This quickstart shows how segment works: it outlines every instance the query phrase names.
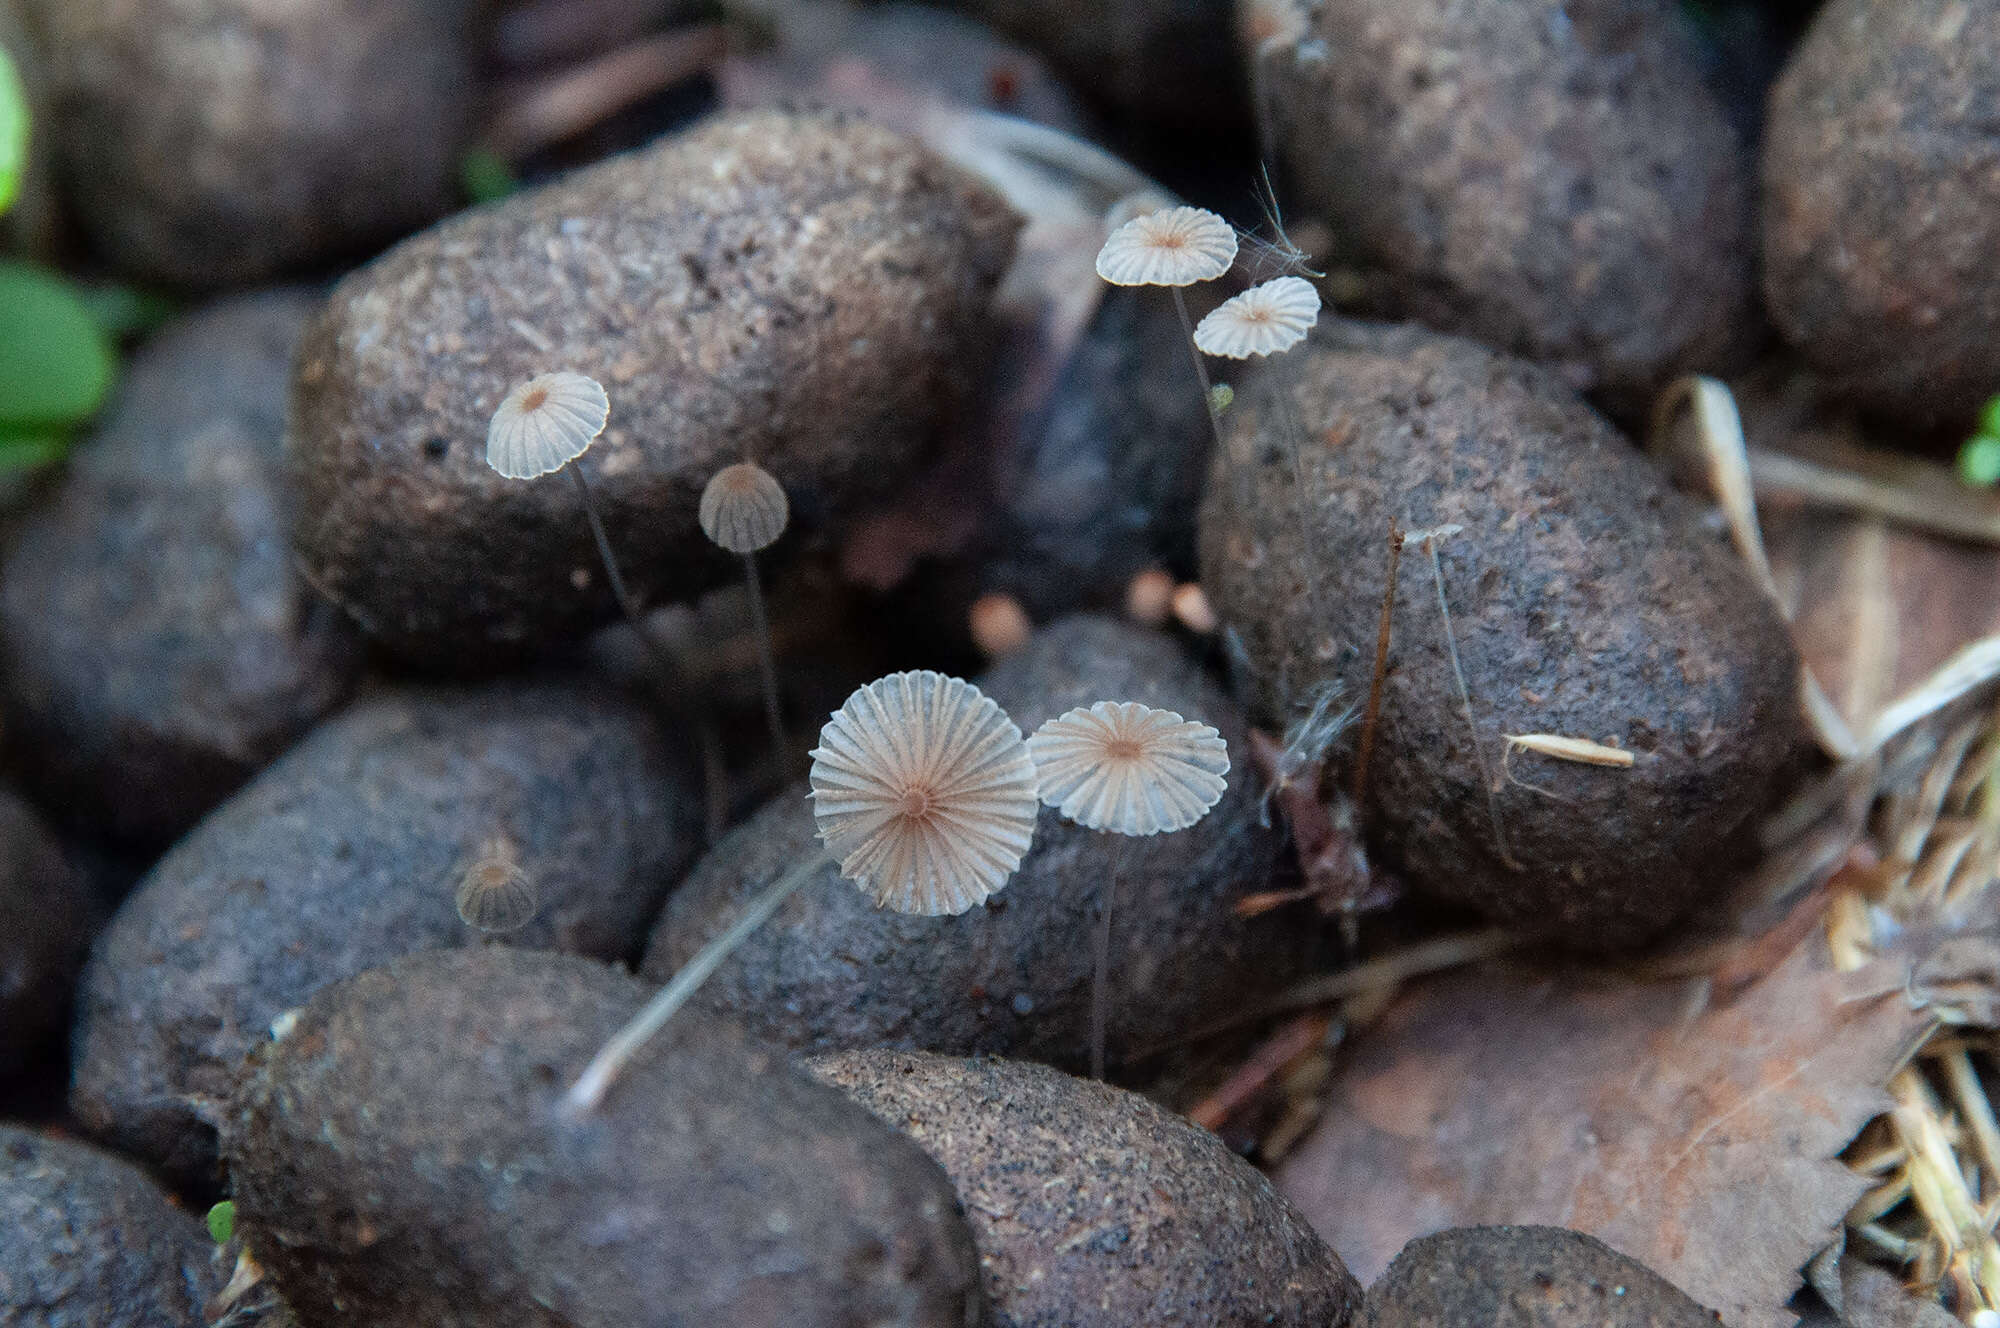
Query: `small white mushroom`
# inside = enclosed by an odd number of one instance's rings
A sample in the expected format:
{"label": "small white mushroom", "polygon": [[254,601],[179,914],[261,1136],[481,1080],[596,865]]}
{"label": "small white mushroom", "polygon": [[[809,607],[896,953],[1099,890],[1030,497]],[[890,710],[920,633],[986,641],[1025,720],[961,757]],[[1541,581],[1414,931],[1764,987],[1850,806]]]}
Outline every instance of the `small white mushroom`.
{"label": "small white mushroom", "polygon": [[1072,710],[1043,724],[1027,742],[1037,770],[1041,800],[1088,828],[1137,837],[1184,829],[1200,820],[1222,798],[1230,765],[1226,742],[1213,727],[1135,702],[1105,702]]}
{"label": "small white mushroom", "polygon": [[518,930],[532,920],[539,908],[539,899],[532,881],[522,869],[514,845],[501,836],[487,841],[460,875],[455,890],[455,907],[463,923],[485,933],[499,934]]}
{"label": "small white mushroom", "polygon": [[763,468],[747,461],[724,467],[709,480],[699,500],[698,517],[703,531],[714,544],[733,553],[748,554],[769,546],[782,535],[789,521],[789,503],[783,486]]}
{"label": "small white mushroom", "polygon": [[1239,359],[1281,353],[1304,339],[1316,321],[1321,307],[1318,292],[1310,282],[1297,276],[1282,276],[1253,287],[1229,299],[1205,316],[1196,327],[1193,335],[1196,346],[1207,355]]}
{"label": "small white mushroom", "polygon": [[526,479],[553,472],[584,453],[605,428],[609,415],[609,399],[599,382],[582,374],[564,371],[539,375],[513,389],[494,412],[488,428],[487,463],[496,471],[507,478]]}
{"label": "small white mushroom", "polygon": [[1226,272],[1234,261],[1238,245],[1235,231],[1221,216],[1199,207],[1177,206],[1142,215],[1124,223],[1109,235],[1096,258],[1096,271],[1103,280],[1119,286],[1150,285],[1180,287],[1215,278]]}
{"label": "small white mushroom", "polygon": [[1038,810],[1035,768],[1019,729],[991,699],[963,680],[926,670],[893,674],[856,690],[823,728],[810,772],[811,795],[820,836],[844,875],[867,891],[880,907],[914,914],[959,914],[1001,889],[1031,844]]}

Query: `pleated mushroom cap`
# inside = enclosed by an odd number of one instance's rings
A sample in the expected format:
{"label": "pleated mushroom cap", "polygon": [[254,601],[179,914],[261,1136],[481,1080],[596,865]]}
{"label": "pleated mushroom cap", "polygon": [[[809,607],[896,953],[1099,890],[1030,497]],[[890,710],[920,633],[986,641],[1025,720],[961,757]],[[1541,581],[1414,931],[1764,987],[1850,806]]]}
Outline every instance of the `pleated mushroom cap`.
{"label": "pleated mushroom cap", "polygon": [[1229,299],[1204,317],[1193,332],[1196,347],[1208,355],[1239,359],[1282,352],[1304,339],[1317,319],[1321,307],[1318,292],[1310,282],[1295,276],[1282,276],[1253,287]]}
{"label": "pleated mushroom cap", "polygon": [[706,485],[699,501],[698,518],[703,531],[712,542],[731,552],[747,555],[774,543],[787,527],[789,516],[788,498],[781,484],[773,476],[752,462],[733,464],[717,472]]}
{"label": "pleated mushroom cap", "polygon": [[480,931],[495,934],[516,931],[532,920],[539,908],[539,898],[532,882],[520,866],[511,845],[500,839],[488,842],[460,876],[455,891],[455,907],[463,923]]}
{"label": "pleated mushroom cap", "polygon": [[1201,208],[1175,206],[1139,216],[1118,227],[1108,236],[1096,260],[1096,271],[1103,280],[1116,285],[1185,286],[1216,277],[1226,272],[1234,261],[1238,246],[1235,231],[1221,216]]}
{"label": "pleated mushroom cap", "polygon": [[938,915],[960,914],[999,890],[1019,865],[1032,840],[1038,808],[1034,767],[1019,729],[996,703],[965,681],[926,670],[892,674],[856,690],[822,729],[809,777],[818,831],[845,876],[871,895],[877,906],[907,913]]}
{"label": "pleated mushroom cap", "polygon": [[565,371],[540,375],[514,388],[496,410],[490,422],[487,443],[487,464],[507,478],[528,479],[557,470],[586,451],[608,422],[609,400],[602,386],[589,376]]}
{"label": "pleated mushroom cap", "polygon": [[1226,743],[1215,728],[1134,702],[1102,702],[1075,709],[1043,724],[1027,743],[1037,769],[1041,799],[1072,820],[1093,829],[1140,837],[1179,830],[1198,822],[1223,795],[1230,766]]}

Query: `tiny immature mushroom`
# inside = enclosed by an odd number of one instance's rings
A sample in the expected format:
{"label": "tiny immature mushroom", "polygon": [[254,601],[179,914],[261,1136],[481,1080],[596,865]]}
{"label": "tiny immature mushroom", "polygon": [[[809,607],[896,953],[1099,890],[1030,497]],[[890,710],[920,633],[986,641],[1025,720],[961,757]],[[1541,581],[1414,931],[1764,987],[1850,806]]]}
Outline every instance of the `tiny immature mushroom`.
{"label": "tiny immature mushroom", "polygon": [[1180,585],[1173,592],[1170,603],[1173,617],[1190,631],[1200,635],[1211,635],[1220,628],[1220,619],[1206,593],[1198,583],[1188,582]]}
{"label": "tiny immature mushroom", "polygon": [[[1087,828],[1128,836],[1147,836],[1184,829],[1202,819],[1225,794],[1230,766],[1226,742],[1214,727],[1136,702],[1103,702],[1072,710],[1043,724],[1027,743],[1036,768],[1041,800]],[[1104,1078],[1108,1004],[1110,934],[1122,849],[1108,879],[1093,948],[1094,970],[1091,1016],[1091,1070],[1093,1078]]]}
{"label": "tiny immature mushroom", "polygon": [[1238,359],[1282,353],[1304,339],[1317,320],[1320,309],[1320,296],[1311,282],[1296,276],[1279,276],[1232,297],[1203,318],[1192,335],[1199,350],[1213,356]]}
{"label": "tiny immature mushroom", "polygon": [[925,670],[892,674],[857,689],[823,727],[808,781],[823,852],[805,857],[756,896],[728,929],[704,945],[633,1019],[603,1046],[565,1096],[563,1109],[574,1118],[601,1103],[622,1067],[739,945],[830,860],[884,909],[923,915],[961,914],[999,890],[1018,867],[1032,841],[1039,807],[1035,768],[1019,729],[991,699],[963,680]]}
{"label": "tiny immature mushroom", "polygon": [[712,542],[730,552],[747,556],[774,543],[789,525],[789,502],[782,485],[768,472],[750,461],[724,467],[709,480],[699,500],[698,518],[703,531]]}
{"label": "tiny immature mushroom", "polygon": [[520,865],[515,845],[504,836],[496,836],[482,844],[476,856],[461,872],[455,890],[455,907],[463,923],[488,934],[502,934],[520,929],[533,919],[540,906],[535,886]]}
{"label": "tiny immature mushroom", "polygon": [[1126,598],[1126,612],[1133,620],[1150,627],[1163,627],[1170,615],[1175,585],[1172,575],[1158,567],[1138,573],[1128,584]]}
{"label": "tiny immature mushroom", "polygon": [[1018,600],[1002,592],[989,592],[978,597],[968,610],[968,629],[975,645],[989,658],[999,658],[1016,652],[1026,646],[1033,637],[1033,624]]}
{"label": "tiny immature mushroom", "polygon": [[782,778],[785,768],[785,743],[770,629],[754,553],[774,543],[788,527],[789,499],[776,477],[750,461],[729,465],[716,473],[706,485],[699,501],[698,520],[706,536],[716,545],[743,558],[754,633],[757,642],[764,707],[776,765]]}

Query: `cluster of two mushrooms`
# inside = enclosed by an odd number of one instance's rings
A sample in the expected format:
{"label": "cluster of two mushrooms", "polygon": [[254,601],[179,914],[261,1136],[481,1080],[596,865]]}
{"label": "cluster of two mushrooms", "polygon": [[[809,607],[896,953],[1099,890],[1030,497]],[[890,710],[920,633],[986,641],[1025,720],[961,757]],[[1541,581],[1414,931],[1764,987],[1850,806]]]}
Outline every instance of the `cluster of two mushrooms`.
{"label": "cluster of two mushrooms", "polygon": [[[663,646],[652,633],[625,582],[582,466],[574,464],[606,428],[610,412],[609,397],[599,382],[581,373],[562,371],[538,375],[514,388],[494,412],[488,429],[487,463],[508,479],[527,480],[565,469],[575,484],[610,585],[620,609],[663,677],[676,673]],[[718,546],[742,557],[758,654],[765,714],[779,771],[785,768],[785,746],[769,626],[754,554],[778,540],[789,523],[789,503],[783,487],[772,475],[747,459],[720,469],[707,483],[698,503],[698,521],[705,535]]]}
{"label": "cluster of two mushrooms", "polygon": [[[824,726],[809,776],[810,798],[823,851],[796,864],[757,896],[728,930],[705,945],[630,1024],[606,1044],[566,1096],[568,1110],[581,1115],[602,1100],[623,1065],[680,1008],[721,961],[830,860],[882,908],[925,916],[962,914],[1003,888],[1032,844],[1041,802],[1085,826],[1124,835],[1151,835],[1192,826],[1222,798],[1230,765],[1225,741],[1213,727],[1133,702],[1100,702],[1050,719],[1028,739],[995,701],[966,681],[923,669],[892,674],[856,690]],[[1108,944],[1115,872],[1100,914],[1093,994],[1092,1061],[1101,1076]]]}

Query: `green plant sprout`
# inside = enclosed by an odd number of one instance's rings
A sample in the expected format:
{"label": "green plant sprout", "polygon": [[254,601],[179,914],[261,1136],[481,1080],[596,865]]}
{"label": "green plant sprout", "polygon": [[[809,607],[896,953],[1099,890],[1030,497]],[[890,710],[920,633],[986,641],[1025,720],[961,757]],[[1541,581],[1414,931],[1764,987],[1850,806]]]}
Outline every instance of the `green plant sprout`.
{"label": "green plant sprout", "polygon": [[1960,447],[1956,465],[1959,477],[1965,484],[1976,487],[1991,487],[2000,481],[2000,395],[1986,402],[1979,415],[1977,432]]}
{"label": "green plant sprout", "polygon": [[73,285],[52,271],[24,262],[0,262],[0,471],[19,469],[58,459],[66,452],[71,433],[96,413],[115,379],[117,358],[112,344]]}
{"label": "green plant sprout", "polygon": [[233,1237],[235,1228],[236,1206],[232,1200],[223,1200],[213,1205],[206,1214],[206,1227],[213,1241],[218,1244],[227,1244]]}
{"label": "green plant sprout", "polygon": [[458,177],[461,195],[471,204],[483,204],[507,197],[520,189],[520,182],[506,158],[492,148],[476,147],[465,152],[458,162]]}
{"label": "green plant sprout", "polygon": [[18,197],[26,167],[30,139],[31,121],[25,90],[12,58],[4,46],[0,46],[0,216],[8,212]]}

